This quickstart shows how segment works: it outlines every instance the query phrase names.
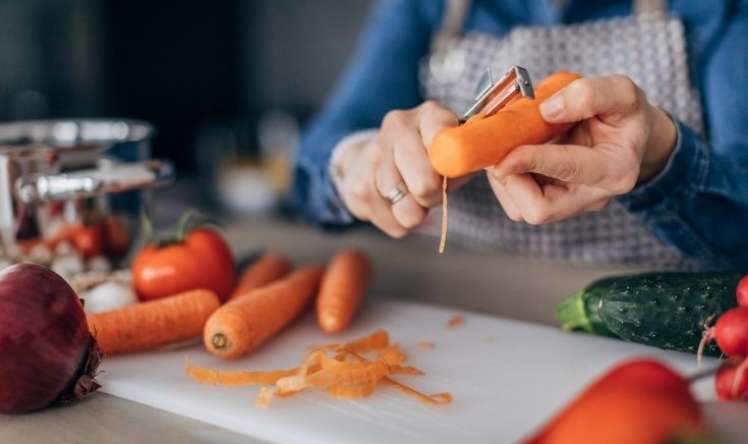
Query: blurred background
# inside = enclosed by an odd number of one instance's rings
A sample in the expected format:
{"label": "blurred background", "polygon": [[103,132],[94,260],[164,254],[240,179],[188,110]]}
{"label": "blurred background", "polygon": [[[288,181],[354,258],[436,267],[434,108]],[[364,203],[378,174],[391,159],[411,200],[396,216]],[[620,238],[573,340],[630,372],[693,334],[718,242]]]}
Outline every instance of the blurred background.
{"label": "blurred background", "polygon": [[243,214],[269,209],[288,186],[288,161],[293,155],[299,130],[322,104],[342,70],[366,17],[371,0],[229,0],[213,1],[79,0],[0,0],[0,121],[74,117],[117,117],[142,119],[153,123],[158,131],[152,145],[152,156],[171,159],[177,166],[180,179],[175,189],[197,189],[200,193],[186,193],[203,203]]}

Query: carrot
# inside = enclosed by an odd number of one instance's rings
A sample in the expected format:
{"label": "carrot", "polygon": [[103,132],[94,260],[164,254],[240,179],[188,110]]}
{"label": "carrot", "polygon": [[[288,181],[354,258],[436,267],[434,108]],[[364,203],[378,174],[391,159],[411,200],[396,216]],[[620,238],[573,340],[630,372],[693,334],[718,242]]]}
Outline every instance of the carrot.
{"label": "carrot", "polygon": [[419,349],[424,350],[432,350],[435,346],[434,342],[428,341],[418,341],[416,345]]}
{"label": "carrot", "polygon": [[199,336],[207,319],[221,305],[218,296],[212,291],[199,289],[185,292],[174,296],[130,306],[115,310],[88,316],[89,329],[105,355],[113,355],[146,350],[172,343],[188,340]]}
{"label": "carrot", "polygon": [[298,370],[297,368],[282,370],[266,371],[268,372],[258,371],[219,371],[207,368],[195,366],[188,361],[186,365],[186,371],[187,375],[196,380],[205,384],[209,384],[227,386],[247,386],[263,384],[266,385],[275,384],[279,379],[294,375]]}
{"label": "carrot", "polygon": [[436,137],[428,152],[432,166],[440,175],[451,178],[458,178],[498,163],[513,149],[521,145],[544,143],[567,131],[570,125],[550,124],[543,119],[539,110],[540,103],[580,77],[577,73],[557,72],[541,82],[535,90],[535,99],[523,98],[517,99],[493,115],[486,117],[476,116],[461,126],[444,129]]}
{"label": "carrot", "polygon": [[358,310],[368,285],[371,267],[368,259],[365,254],[355,249],[350,249],[342,252],[335,256],[329,265],[322,281],[317,302],[317,318],[320,328],[326,332],[333,333],[341,332],[347,328]]}
{"label": "carrot", "polygon": [[443,176],[442,185],[442,213],[441,217],[440,238],[438,250],[439,254],[443,254],[446,248],[447,241],[448,225],[448,180],[447,176]]}
{"label": "carrot", "polygon": [[456,314],[448,321],[447,326],[450,329],[454,329],[460,326],[464,323],[464,318],[461,314]]}
{"label": "carrot", "polygon": [[291,271],[292,267],[291,261],[287,258],[281,255],[272,253],[267,253],[255,262],[248,266],[240,277],[239,282],[236,288],[229,297],[229,300],[284,277]]}
{"label": "carrot", "polygon": [[689,381],[663,364],[649,359],[637,359],[625,362],[609,371],[585,390],[535,435],[521,442],[525,444],[565,444],[590,443],[623,444],[660,444],[681,435],[692,436],[703,432],[703,419],[699,404],[689,390]]}
{"label": "carrot", "polygon": [[233,299],[215,312],[208,320],[203,333],[204,345],[210,353],[223,358],[237,358],[252,352],[296,318],[303,310],[314,295],[324,271],[324,267],[308,266],[299,269],[282,279]]}

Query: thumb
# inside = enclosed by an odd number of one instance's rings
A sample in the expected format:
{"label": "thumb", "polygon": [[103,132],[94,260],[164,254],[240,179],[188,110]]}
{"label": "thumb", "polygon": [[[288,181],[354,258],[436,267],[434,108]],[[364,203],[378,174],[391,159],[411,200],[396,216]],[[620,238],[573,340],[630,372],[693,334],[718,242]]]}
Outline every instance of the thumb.
{"label": "thumb", "polygon": [[615,119],[625,116],[639,109],[644,100],[644,94],[631,79],[625,76],[615,75],[609,76],[584,78],[576,80],[540,104],[540,113],[546,121],[553,123],[574,123],[597,116],[602,116]]}

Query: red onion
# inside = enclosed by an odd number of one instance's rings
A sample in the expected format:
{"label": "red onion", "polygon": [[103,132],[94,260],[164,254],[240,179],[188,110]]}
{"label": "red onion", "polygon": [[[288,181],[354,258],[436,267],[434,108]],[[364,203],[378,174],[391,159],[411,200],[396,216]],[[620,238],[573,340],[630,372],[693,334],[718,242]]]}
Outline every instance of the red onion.
{"label": "red onion", "polygon": [[0,273],[0,413],[21,413],[40,409],[53,403],[74,400],[94,391],[99,387],[94,378],[100,359],[100,354],[95,341],[89,332],[82,305],[78,297],[65,280],[47,268],[31,264],[18,264],[7,268]]}

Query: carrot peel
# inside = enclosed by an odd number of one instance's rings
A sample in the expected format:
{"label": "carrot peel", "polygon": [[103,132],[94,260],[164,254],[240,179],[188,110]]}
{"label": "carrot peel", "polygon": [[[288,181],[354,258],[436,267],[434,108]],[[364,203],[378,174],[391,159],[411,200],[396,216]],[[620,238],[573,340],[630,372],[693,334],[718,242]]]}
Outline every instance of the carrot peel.
{"label": "carrot peel", "polygon": [[[194,366],[188,361],[186,365],[186,375],[203,383],[228,386],[253,385],[263,385],[256,399],[256,405],[261,408],[267,408],[274,398],[291,396],[305,390],[312,389],[324,390],[333,398],[347,400],[364,398],[373,394],[378,384],[389,386],[422,402],[434,405],[449,404],[453,400],[449,393],[426,394],[393,379],[393,375],[421,375],[425,373],[418,368],[402,365],[408,357],[397,344],[389,344],[389,334],[384,330],[378,330],[371,334],[348,343],[318,346],[308,352],[298,368],[261,372],[241,371],[225,372]],[[361,355],[365,353],[376,353],[376,359],[370,360]]]}

